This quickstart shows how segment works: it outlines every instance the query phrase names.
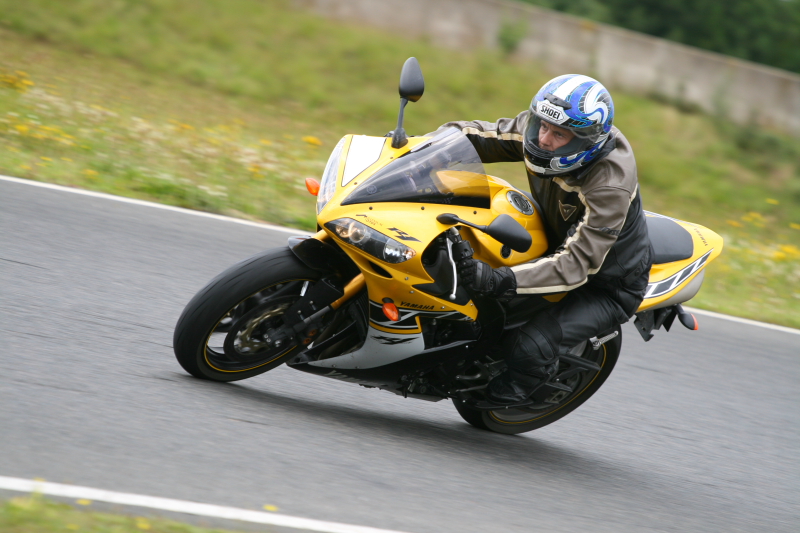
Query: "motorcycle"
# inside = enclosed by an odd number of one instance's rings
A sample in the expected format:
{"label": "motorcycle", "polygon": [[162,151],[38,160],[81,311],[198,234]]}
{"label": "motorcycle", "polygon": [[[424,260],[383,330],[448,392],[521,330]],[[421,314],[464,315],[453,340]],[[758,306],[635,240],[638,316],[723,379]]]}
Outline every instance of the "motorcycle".
{"label": "motorcycle", "polygon": [[[521,326],[539,311],[567,294],[520,295],[504,300],[475,296],[457,283],[456,262],[471,255],[494,267],[519,265],[542,256],[549,248],[539,207],[532,196],[501,179],[487,175],[473,145],[458,129],[449,129],[430,136],[408,137],[402,127],[405,106],[423,96],[424,80],[416,58],[409,58],[401,73],[399,88],[401,102],[397,128],[386,137],[347,135],[337,142],[319,182],[306,180],[309,191],[317,196],[318,233],[310,237],[290,237],[288,246],[265,251],[228,268],[197,293],[180,316],[174,334],[174,352],[181,366],[194,377],[225,382],[250,378],[285,364],[293,369],[431,402],[450,399],[463,419],[477,427],[509,435],[541,428],[570,413],[595,393],[607,379],[619,356],[622,339],[619,325],[560,354],[559,370],[523,403],[512,407],[486,406],[484,391],[489,381],[504,370],[505,362],[495,351],[503,334]],[[645,298],[636,314],[635,326],[646,342],[662,326],[668,331],[676,318],[689,329],[697,329],[697,320],[680,306],[699,291],[707,264],[721,253],[722,238],[705,227],[653,213],[645,213],[655,255]]]}

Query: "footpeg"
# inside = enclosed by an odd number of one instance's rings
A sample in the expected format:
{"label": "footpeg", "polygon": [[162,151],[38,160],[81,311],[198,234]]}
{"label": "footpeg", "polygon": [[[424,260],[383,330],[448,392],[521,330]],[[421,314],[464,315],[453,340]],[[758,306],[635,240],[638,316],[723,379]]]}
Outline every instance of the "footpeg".
{"label": "footpeg", "polygon": [[600,346],[601,346],[610,340],[620,335],[618,330],[598,339],[597,337],[593,337],[589,339],[592,345],[594,350],[599,350]]}

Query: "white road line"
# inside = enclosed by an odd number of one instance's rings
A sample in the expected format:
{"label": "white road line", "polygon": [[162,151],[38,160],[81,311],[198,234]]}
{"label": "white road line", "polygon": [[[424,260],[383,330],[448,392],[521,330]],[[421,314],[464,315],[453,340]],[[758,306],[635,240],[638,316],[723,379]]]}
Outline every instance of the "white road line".
{"label": "white road line", "polygon": [[[39,187],[126,203],[167,210],[190,215],[198,216],[271,230],[296,234],[309,234],[305,231],[274,225],[254,222],[240,219],[161,204],[79,189],[0,175],[0,180]],[[800,330],[786,327],[693,308],[685,307],[688,311],[702,315],[782,332],[800,335]]]}
{"label": "white road line", "polygon": [[295,517],[287,515],[257,511],[157,497],[110,491],[86,487],[0,476],[0,489],[23,492],[36,492],[46,495],[79,499],[85,499],[110,503],[140,507],[218,518],[227,519],[329,533],[404,533],[399,531],[360,526]]}
{"label": "white road line", "polygon": [[308,231],[269,224],[256,222],[215,214],[146,201],[86,190],[62,186],[41,182],[0,175],[0,180],[65,192],[120,202],[165,210],[224,221],[276,231],[290,233],[296,235],[307,235]]}
{"label": "white road line", "polygon": [[691,313],[730,321],[777,331],[793,334],[800,335],[800,330],[788,327],[761,322],[749,319],[742,318],[723,314],[705,310],[683,306],[685,310]]}

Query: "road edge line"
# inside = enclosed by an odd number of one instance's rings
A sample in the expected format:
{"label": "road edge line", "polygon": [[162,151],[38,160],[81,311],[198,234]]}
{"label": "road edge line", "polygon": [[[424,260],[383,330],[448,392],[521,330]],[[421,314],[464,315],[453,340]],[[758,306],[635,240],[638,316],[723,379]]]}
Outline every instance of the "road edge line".
{"label": "road edge line", "polygon": [[691,313],[695,313],[699,315],[726,320],[738,323],[755,326],[791,334],[800,335],[800,330],[784,326],[762,322],[750,319],[742,318],[706,310],[684,306],[685,310]]}
{"label": "road edge line", "polygon": [[302,518],[286,515],[172,499],[117,492],[94,488],[0,476],[0,489],[61,497],[99,501],[109,503],[134,506],[173,512],[256,523],[328,533],[404,533],[399,531],[389,530]]}
{"label": "road edge line", "polygon": [[[126,203],[162,209],[185,214],[203,217],[266,229],[295,234],[303,234],[308,235],[309,233],[303,230],[263,223],[254,222],[227,216],[209,213],[152,202],[103,193],[68,187],[42,182],[1,175],[0,180],[39,187]],[[724,314],[695,308],[685,307],[688,311],[711,317],[788,333],[800,335],[800,329],[792,328]]]}
{"label": "road edge line", "polygon": [[16,183],[87,196],[154,208],[223,221],[289,233],[296,235],[309,235],[310,233],[304,230],[265,223],[256,222],[218,214],[210,213],[153,202],[104,193],[42,182],[8,176],[0,175],[0,180]]}

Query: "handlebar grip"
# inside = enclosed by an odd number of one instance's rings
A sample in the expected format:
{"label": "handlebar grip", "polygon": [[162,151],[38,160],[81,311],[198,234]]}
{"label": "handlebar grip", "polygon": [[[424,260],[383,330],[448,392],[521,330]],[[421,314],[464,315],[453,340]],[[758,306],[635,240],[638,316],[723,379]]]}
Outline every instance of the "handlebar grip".
{"label": "handlebar grip", "polygon": [[453,257],[454,261],[458,262],[464,259],[473,258],[474,251],[470,244],[468,240],[462,240],[452,245],[452,249]]}

